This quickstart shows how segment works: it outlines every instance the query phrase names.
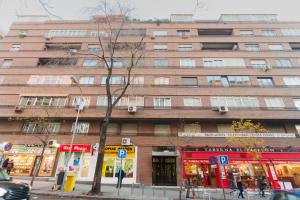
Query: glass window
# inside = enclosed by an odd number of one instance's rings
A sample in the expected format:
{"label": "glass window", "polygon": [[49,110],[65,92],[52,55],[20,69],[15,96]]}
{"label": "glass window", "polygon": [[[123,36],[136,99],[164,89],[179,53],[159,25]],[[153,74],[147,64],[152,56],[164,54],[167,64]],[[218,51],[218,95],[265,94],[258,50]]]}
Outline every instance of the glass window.
{"label": "glass window", "polygon": [[262,30],[261,32],[263,36],[275,36],[276,34],[274,30]]}
{"label": "glass window", "polygon": [[153,102],[154,108],[170,108],[171,106],[171,98],[169,97],[154,97]]}
{"label": "glass window", "polygon": [[4,59],[4,60],[1,65],[1,68],[10,68],[12,65],[13,60],[11,59]]}
{"label": "glass window", "polygon": [[240,35],[243,36],[250,36],[254,35],[253,30],[240,30]]}
{"label": "glass window", "polygon": [[83,84],[92,85],[94,82],[94,77],[92,76],[86,76],[84,77],[80,77],[79,82],[79,84]]}
{"label": "glass window", "polygon": [[166,44],[154,44],[153,46],[153,50],[156,51],[167,51],[168,49],[168,45]]}
{"label": "glass window", "polygon": [[155,124],[154,127],[154,135],[165,136],[170,135],[171,133],[171,129],[170,125],[166,124]]}
{"label": "glass window", "polygon": [[283,80],[285,84],[285,85],[290,86],[300,86],[300,78],[298,77],[284,77]]}
{"label": "glass window", "polygon": [[169,78],[165,77],[158,77],[154,79],[154,85],[169,85]]}
{"label": "glass window", "polygon": [[282,34],[285,36],[300,36],[300,29],[281,29]]}
{"label": "glass window", "polygon": [[41,123],[35,122],[25,122],[22,128],[22,133],[29,134],[55,134],[59,133],[60,129],[60,123],[52,122]]}
{"label": "glass window", "polygon": [[300,99],[295,99],[297,98],[293,99],[293,102],[295,106],[299,111],[300,109]]}
{"label": "glass window", "polygon": [[273,87],[273,81],[272,77],[257,77],[257,81],[259,86],[266,87]]}
{"label": "glass window", "polygon": [[278,107],[281,108],[285,107],[284,103],[282,99],[283,98],[264,98],[265,102],[267,107],[274,108]]}
{"label": "glass window", "polygon": [[203,61],[204,67],[222,67],[226,66],[224,64],[224,60],[220,59],[204,59]]}
{"label": "glass window", "polygon": [[185,68],[195,68],[196,66],[195,60],[191,59],[186,59],[188,58],[184,59],[180,59],[180,67]]}
{"label": "glass window", "polygon": [[95,67],[96,66],[98,61],[94,59],[86,59],[85,61],[84,59],[83,66],[86,67]]}
{"label": "glass window", "polygon": [[291,61],[288,59],[276,59],[276,63],[277,67],[292,67]]}
{"label": "glass window", "polygon": [[87,134],[89,132],[89,128],[90,124],[87,122],[78,122],[76,128],[76,130],[74,130],[75,128],[75,121],[72,125],[71,133],[72,131],[72,133],[75,132],[77,134]]}
{"label": "glass window", "polygon": [[18,51],[19,51],[21,46],[20,44],[12,44],[12,47],[11,45],[10,51],[15,51],[13,52]]}
{"label": "glass window", "polygon": [[4,81],[4,76],[0,76],[0,83],[1,85]]}
{"label": "glass window", "polygon": [[50,37],[81,37],[86,35],[87,33],[87,31],[85,30],[49,30],[48,35]]}
{"label": "glass window", "polygon": [[[250,80],[248,76],[227,76],[227,77],[229,83],[231,87],[232,86],[245,86],[250,85]],[[221,76],[224,78],[226,77],[226,76]]]}
{"label": "glass window", "polygon": [[260,51],[259,44],[245,44],[245,47],[246,51]]}
{"label": "glass window", "polygon": [[[125,79],[124,78],[123,76],[112,76],[110,80],[110,84],[117,84],[115,85],[120,84],[118,85],[123,84],[124,84]],[[101,83],[102,84],[106,84],[106,76],[104,76],[103,78],[102,76]]]}
{"label": "glass window", "polygon": [[73,99],[72,106],[75,107],[81,105],[85,106],[83,107],[88,107],[90,103],[90,97],[88,96],[75,96]]}
{"label": "glass window", "polygon": [[107,33],[103,31],[91,31],[90,36],[93,37],[99,37],[97,36],[104,37],[108,37],[108,33]]}
{"label": "glass window", "polygon": [[198,84],[198,82],[197,77],[184,77],[180,78],[182,79],[182,85],[189,86],[197,86]]}
{"label": "glass window", "polygon": [[110,67],[117,68],[122,68],[124,65],[124,60],[113,60],[112,64],[111,61],[107,61],[107,65]]}
{"label": "glass window", "polygon": [[134,76],[136,77],[132,77],[130,81],[130,85],[144,85],[144,77],[142,76]]}
{"label": "glass window", "polygon": [[295,128],[298,134],[300,134],[300,124],[295,124]]}
{"label": "glass window", "polygon": [[88,51],[91,52],[99,52],[101,48],[100,49],[100,45],[96,44],[88,44]]}
{"label": "glass window", "polygon": [[121,126],[121,135],[137,135],[138,131],[138,127],[137,124],[133,123],[123,123]]}
{"label": "glass window", "polygon": [[203,62],[204,67],[228,67],[241,68],[245,67],[245,63],[243,59],[237,58],[205,58],[204,57]]}
{"label": "glass window", "polygon": [[183,102],[185,107],[198,107],[202,106],[201,98],[195,97],[184,97]]}
{"label": "glass window", "polygon": [[180,36],[188,36],[190,34],[190,30],[177,30],[177,35]]}
{"label": "glass window", "polygon": [[167,36],[167,31],[153,31],[153,36]]}
{"label": "glass window", "polygon": [[256,97],[247,97],[229,96],[212,96],[211,98],[210,96],[211,106],[214,107],[224,106],[233,107],[258,107],[259,105],[258,101]]}
{"label": "glass window", "polygon": [[156,67],[160,67],[165,68],[163,67],[168,67],[168,60],[166,59],[154,59],[154,66]]}
{"label": "glass window", "polygon": [[192,44],[178,44],[178,49],[177,47],[178,51],[192,51]]}
{"label": "glass window", "polygon": [[71,84],[71,76],[37,76],[33,75],[32,77],[31,75],[27,83],[30,84],[48,84],[50,85],[55,84],[59,84],[63,85],[66,84]]}
{"label": "glass window", "polygon": [[262,69],[266,68],[267,64],[265,60],[251,60],[251,65],[253,68]]}
{"label": "glass window", "polygon": [[280,44],[269,44],[268,46],[271,51],[282,51],[283,50],[283,46]]}

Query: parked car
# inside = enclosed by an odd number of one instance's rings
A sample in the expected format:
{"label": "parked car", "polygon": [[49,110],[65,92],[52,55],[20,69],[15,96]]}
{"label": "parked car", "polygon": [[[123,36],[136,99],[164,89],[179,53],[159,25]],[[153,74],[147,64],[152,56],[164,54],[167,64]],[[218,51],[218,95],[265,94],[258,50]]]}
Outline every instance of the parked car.
{"label": "parked car", "polygon": [[298,190],[282,191],[284,190],[275,190],[272,195],[271,194],[270,200],[300,200],[300,191]]}
{"label": "parked car", "polygon": [[19,183],[12,181],[12,178],[8,175],[4,169],[0,169],[0,200],[29,200],[30,198],[30,187],[28,184],[24,183]]}

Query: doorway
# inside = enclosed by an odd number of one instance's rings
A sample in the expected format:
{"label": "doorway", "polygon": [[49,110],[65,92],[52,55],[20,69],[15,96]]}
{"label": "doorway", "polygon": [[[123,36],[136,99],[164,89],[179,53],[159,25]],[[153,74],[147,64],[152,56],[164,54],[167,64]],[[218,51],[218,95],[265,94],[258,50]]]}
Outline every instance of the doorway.
{"label": "doorway", "polygon": [[152,165],[153,169],[152,174],[152,180],[153,185],[160,185],[171,186],[175,186],[177,185],[176,172],[176,157],[155,156],[154,156],[152,158]]}

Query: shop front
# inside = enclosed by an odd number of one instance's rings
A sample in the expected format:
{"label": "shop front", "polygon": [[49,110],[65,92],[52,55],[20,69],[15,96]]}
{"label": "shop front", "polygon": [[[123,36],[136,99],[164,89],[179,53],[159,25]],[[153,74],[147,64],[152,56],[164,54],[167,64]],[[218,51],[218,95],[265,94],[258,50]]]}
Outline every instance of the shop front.
{"label": "shop front", "polygon": [[[298,149],[294,148],[257,148],[253,149],[249,152],[242,148],[226,147],[183,147],[181,150],[181,159],[183,168],[183,177],[184,179],[188,178],[195,184],[199,186],[210,187],[221,187],[223,181],[224,187],[229,188],[229,182],[233,180],[235,184],[238,179],[241,179],[246,188],[253,188],[257,187],[257,179],[260,177],[266,177],[268,186],[275,188],[280,188],[280,186],[286,188],[300,188],[300,154]],[[229,159],[229,164],[222,166],[218,164],[218,157],[225,154]],[[254,153],[259,155],[259,160],[254,160]]]}
{"label": "shop front", "polygon": [[37,144],[32,144],[28,145],[13,145],[12,149],[8,152],[7,153],[6,158],[13,160],[14,166],[13,170],[11,171],[10,175],[17,176],[32,176],[33,170],[34,172],[34,167],[36,168],[41,161],[41,165],[38,174],[38,176],[43,177],[49,177],[54,175],[53,171],[55,164],[57,152],[57,148],[46,148],[44,153],[43,160],[41,155],[42,149],[41,145]]}
{"label": "shop front", "polygon": [[[57,170],[57,172],[65,166],[71,166],[73,167],[77,174],[77,179],[81,181],[92,181],[94,174],[97,160],[97,156],[96,145],[84,144],[75,144],[72,146],[71,155],[69,155],[70,148],[70,144],[62,144],[59,149],[60,153]],[[102,183],[116,183],[117,181],[116,173],[121,166],[121,160],[117,156],[119,149],[126,149],[127,153],[126,158],[123,159],[122,163],[122,167],[125,172],[125,176],[122,183],[136,183],[137,147],[133,146],[105,146],[105,152],[102,173]],[[70,157],[69,162],[67,165],[68,157]]]}

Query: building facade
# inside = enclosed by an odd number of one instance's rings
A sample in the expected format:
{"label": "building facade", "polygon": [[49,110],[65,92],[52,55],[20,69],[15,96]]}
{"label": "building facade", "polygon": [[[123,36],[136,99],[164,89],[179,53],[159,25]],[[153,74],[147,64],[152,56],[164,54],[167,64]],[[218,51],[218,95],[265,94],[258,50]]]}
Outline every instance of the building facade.
{"label": "building facade", "polygon": [[[286,182],[287,187],[300,187],[300,157],[299,153],[300,111],[300,22],[279,22],[274,15],[224,15],[217,21],[202,21],[192,20],[190,15],[187,20],[182,16],[172,16],[171,21],[151,22],[133,21],[125,25],[120,35],[120,41],[137,41],[144,36],[144,56],[138,68],[134,69],[135,80],[113,112],[113,118],[108,130],[108,136],[103,170],[102,174],[106,183],[116,183],[116,169],[120,164],[117,154],[119,148],[127,148],[127,156],[122,163],[126,173],[124,183],[141,183],[149,185],[180,185],[183,178],[192,178],[196,184],[208,187],[221,187],[221,180],[228,188],[229,180],[241,177],[248,187],[254,187],[256,178],[262,174],[266,175],[271,185],[276,188],[282,182]],[[106,103],[105,81],[106,73],[104,66],[91,56],[72,57],[65,51],[71,49],[76,51],[95,52],[99,50],[97,34],[107,34],[97,30],[97,23],[90,21],[53,21],[34,23],[14,23],[0,44],[0,142],[13,142],[13,148],[5,154],[14,160],[16,168],[11,174],[19,176],[28,176],[32,174],[34,162],[43,162],[38,176],[54,176],[58,170],[64,166],[66,155],[70,148],[71,134],[77,113],[75,108],[82,91],[86,108],[80,112],[71,162],[76,169],[80,180],[92,180],[96,162],[95,151],[101,120],[104,116]],[[246,137],[242,134],[232,135],[231,122],[239,119],[249,119],[262,124],[271,132],[266,135],[256,134],[264,139],[263,146],[252,149],[262,153],[260,160],[253,160],[249,151],[228,142],[227,137]],[[51,114],[52,121],[47,126],[51,133],[50,140],[56,140],[60,147],[47,147],[44,159],[40,160],[41,148],[39,139],[35,136],[37,123],[13,120],[17,117],[26,117],[47,116],[44,111],[46,108]],[[120,85],[125,72],[123,67],[127,59],[122,52],[117,52],[112,84]],[[223,166],[214,161],[221,155],[228,155],[230,164]],[[130,138],[130,146],[121,146],[123,138]],[[135,113],[128,112],[128,105],[138,108]],[[76,77],[80,85],[73,84],[70,77]]]}

